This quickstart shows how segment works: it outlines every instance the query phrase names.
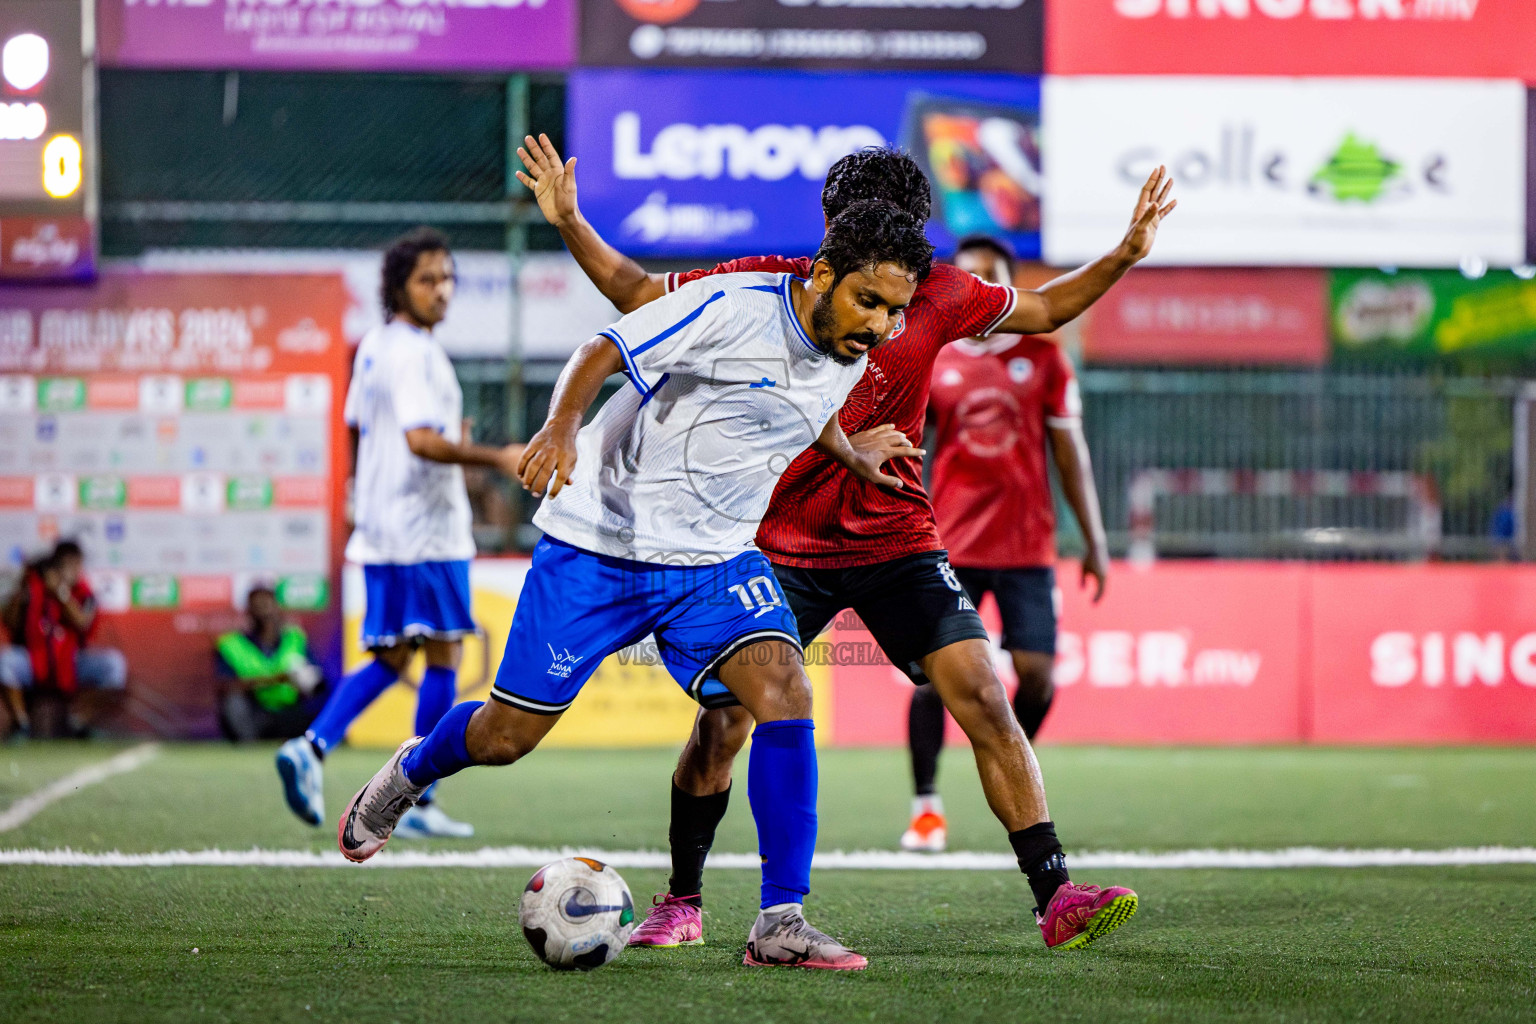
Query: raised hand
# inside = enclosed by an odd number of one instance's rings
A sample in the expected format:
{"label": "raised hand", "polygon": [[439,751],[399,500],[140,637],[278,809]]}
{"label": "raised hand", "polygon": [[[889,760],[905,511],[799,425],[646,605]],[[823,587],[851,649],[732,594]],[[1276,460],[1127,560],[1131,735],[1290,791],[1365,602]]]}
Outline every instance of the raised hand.
{"label": "raised hand", "polygon": [[559,154],[546,135],[541,133],[537,140],[531,136],[525,136],[524,145],[518,148],[517,153],[527,171],[515,171],[517,179],[532,191],[542,213],[550,224],[558,228],[577,216],[577,193],[574,171],[577,160],[574,156],[562,164]]}
{"label": "raised hand", "polygon": [[1165,167],[1160,165],[1152,173],[1140,191],[1131,224],[1121,245],[1122,252],[1133,261],[1139,261],[1150,253],[1160,221],[1176,208],[1177,200],[1168,201],[1173,182]]}

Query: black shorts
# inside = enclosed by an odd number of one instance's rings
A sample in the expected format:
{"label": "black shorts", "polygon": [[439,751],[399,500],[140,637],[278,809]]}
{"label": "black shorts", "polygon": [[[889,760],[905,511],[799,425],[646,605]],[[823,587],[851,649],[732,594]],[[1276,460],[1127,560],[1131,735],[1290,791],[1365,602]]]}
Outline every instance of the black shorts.
{"label": "black shorts", "polygon": [[990,570],[959,567],[954,571],[972,600],[979,605],[986,593],[991,592],[997,601],[1003,624],[1002,646],[1009,651],[1037,652],[1052,655],[1056,653],[1057,628],[1061,599],[1053,567]]}
{"label": "black shorts", "polygon": [[964,639],[988,639],[988,634],[949,561],[946,550],[924,552],[871,565],[837,569],[809,569],[774,565],[774,573],[795,615],[802,643],[808,644],[824,631],[838,613],[850,608],[858,615],[890,662],[919,684],[928,682],[917,663],[928,654]]}

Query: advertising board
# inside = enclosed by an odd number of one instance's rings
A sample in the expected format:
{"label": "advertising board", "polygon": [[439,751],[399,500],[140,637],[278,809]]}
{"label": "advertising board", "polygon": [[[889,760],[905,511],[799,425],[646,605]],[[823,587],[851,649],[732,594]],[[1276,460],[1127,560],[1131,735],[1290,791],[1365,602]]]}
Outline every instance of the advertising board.
{"label": "advertising board", "polygon": [[[595,227],[621,250],[636,255],[695,257],[775,253],[795,256],[815,252],[824,231],[820,194],[826,171],[837,159],[864,146],[898,145],[913,153],[933,181],[935,203],[929,233],[943,255],[960,235],[981,231],[1005,235],[1024,259],[1039,255],[1040,191],[1038,80],[998,75],[827,75],[799,72],[668,72],[585,69],[571,75],[569,93],[571,153],[577,157],[582,209]],[[1117,212],[1123,223],[1131,203]]]}
{"label": "advertising board", "polygon": [[1121,237],[1124,213],[1152,168],[1168,166],[1180,204],[1160,232],[1150,262],[1175,264],[1359,266],[1456,266],[1468,258],[1506,267],[1523,262],[1525,249],[1525,87],[1513,81],[1136,77],[1049,77],[1043,85],[1044,243],[1046,261],[1067,266],[1098,254]]}

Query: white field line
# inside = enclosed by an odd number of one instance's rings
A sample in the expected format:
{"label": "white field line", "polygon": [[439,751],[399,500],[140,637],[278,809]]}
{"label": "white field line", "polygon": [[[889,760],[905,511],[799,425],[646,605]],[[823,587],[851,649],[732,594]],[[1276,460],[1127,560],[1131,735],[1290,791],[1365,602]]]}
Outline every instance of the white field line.
{"label": "white field line", "polygon": [[[1193,850],[1162,852],[1088,852],[1071,855],[1069,863],[1073,869],[1271,869],[1454,866],[1536,864],[1536,847],[1487,847],[1432,850],[1388,849],[1330,849],[1298,847],[1278,850]],[[32,865],[74,867],[171,867],[194,866],[283,868],[326,868],[355,867],[336,851],[284,850],[212,850],[135,853],[78,851],[67,849],[0,849],[0,865]],[[614,851],[518,847],[487,847],[472,851],[388,850],[366,865],[371,868],[534,868],[566,856],[580,855],[597,858],[619,868],[670,868],[669,854],[662,851]],[[817,853],[814,867],[825,870],[973,870],[1018,871],[1016,861],[1008,854],[972,852],[925,854],[888,851],[835,852]],[[756,870],[761,864],[756,854],[711,854],[708,867]]]}
{"label": "white field line", "polygon": [[54,803],[86,787],[97,784],[115,776],[135,770],[157,755],[159,744],[151,742],[133,747],[105,761],[90,765],[69,774],[16,801],[0,813],[0,832],[10,831],[24,824],[37,814]]}

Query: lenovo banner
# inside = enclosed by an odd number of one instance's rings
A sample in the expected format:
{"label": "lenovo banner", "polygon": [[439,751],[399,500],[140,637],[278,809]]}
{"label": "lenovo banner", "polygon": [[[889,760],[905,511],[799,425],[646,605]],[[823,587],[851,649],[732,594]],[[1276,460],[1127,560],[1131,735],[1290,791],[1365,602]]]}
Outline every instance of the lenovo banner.
{"label": "lenovo banner", "polygon": [[99,0],[98,23],[102,63],[112,67],[382,71],[495,71],[567,69],[574,62],[576,0],[219,0]]}
{"label": "lenovo banner", "polygon": [[1151,169],[1165,163],[1172,173],[1180,206],[1160,232],[1151,261],[1176,264],[1457,266],[1466,257],[1508,266],[1524,261],[1526,89],[1517,82],[1365,79],[1046,78],[1043,94],[1045,172],[1043,229],[1046,261],[1067,266],[1100,254],[1123,234],[1125,214]]}
{"label": "lenovo banner", "polygon": [[1041,71],[1042,0],[703,0],[582,0],[581,64],[602,66],[789,67],[821,69],[998,70],[1032,74]]}
{"label": "lenovo banner", "polygon": [[1520,78],[1536,81],[1536,6],[1525,0],[1056,0],[1048,8],[1048,70],[1054,74],[1355,75]]}
{"label": "lenovo banner", "polygon": [[1264,364],[1321,364],[1327,357],[1327,285],[1325,272],[1313,269],[1246,269],[1143,268],[1130,273],[1082,317],[1083,356],[1093,362],[1208,364],[1221,363]]}
{"label": "lenovo banner", "polygon": [[[1040,198],[1038,80],[999,75],[826,75],[798,72],[667,72],[581,70],[571,74],[568,103],[571,150],[577,157],[583,211],[601,233],[622,250],[633,254],[695,258],[763,253],[809,254],[818,247],[825,226],[819,199],[826,171],[837,159],[864,146],[899,145],[914,153],[934,184],[934,212],[929,234],[943,253],[962,234],[985,232],[1006,236],[1025,259],[1039,255]],[[1131,207],[1127,201],[1119,211],[1121,233]]]}

